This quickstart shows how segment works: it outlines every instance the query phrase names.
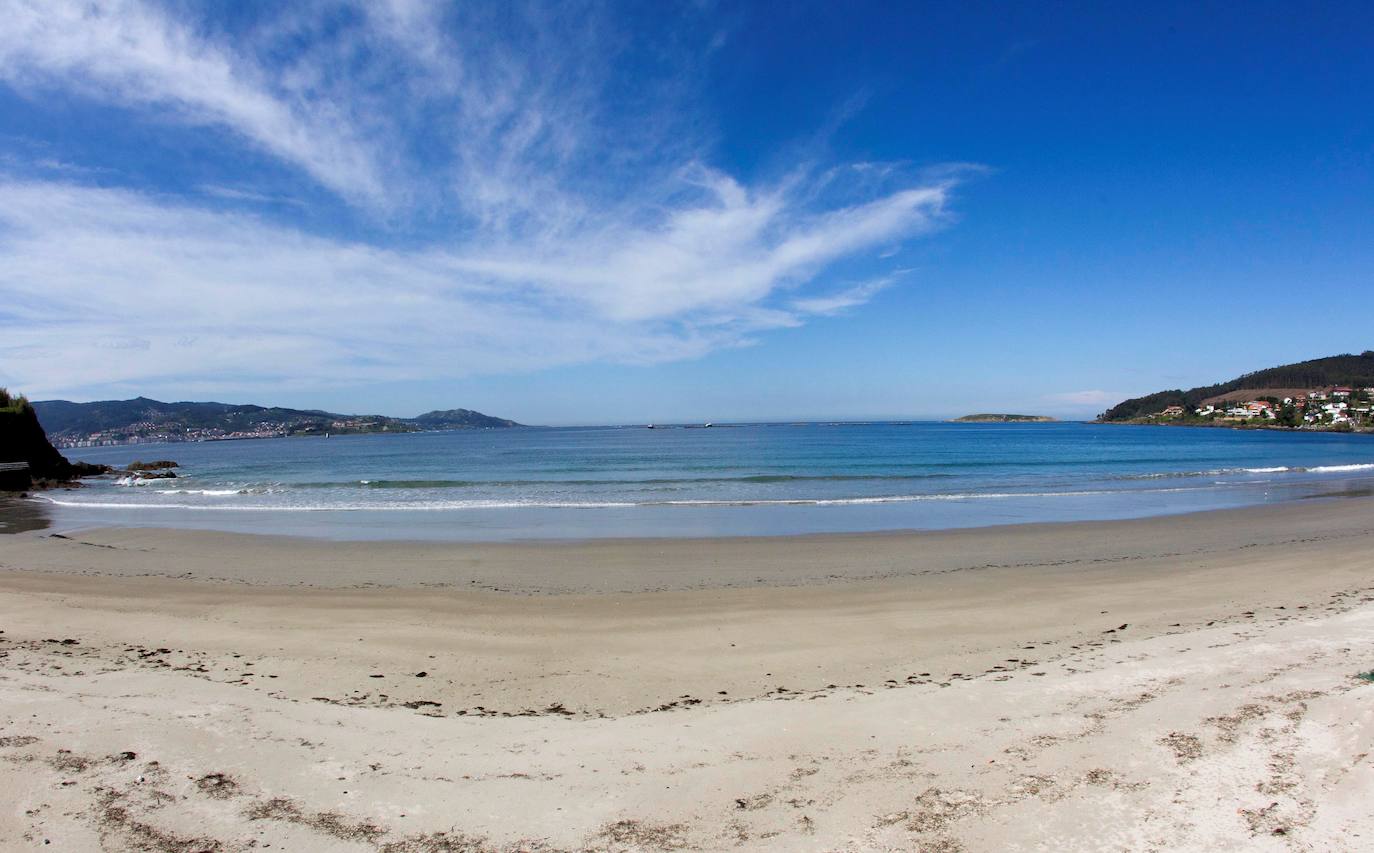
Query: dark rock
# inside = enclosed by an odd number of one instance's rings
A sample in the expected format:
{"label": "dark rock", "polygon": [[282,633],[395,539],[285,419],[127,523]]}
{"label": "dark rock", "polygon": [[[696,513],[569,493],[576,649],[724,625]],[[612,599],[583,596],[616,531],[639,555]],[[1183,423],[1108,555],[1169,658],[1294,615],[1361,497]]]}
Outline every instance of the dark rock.
{"label": "dark rock", "polygon": [[32,486],[45,487],[70,483],[79,477],[107,473],[111,470],[107,466],[84,463],[71,463],[54,448],[47,438],[32,406],[23,397],[12,397],[0,388],[0,491],[24,491]]}
{"label": "dark rock", "polygon": [[97,476],[112,473],[114,469],[111,466],[100,464],[79,461],[69,463],[72,476],[79,477]]}
{"label": "dark rock", "polygon": [[161,460],[146,462],[136,460],[128,465],[126,469],[129,472],[156,471],[180,467],[178,463],[170,460]]}

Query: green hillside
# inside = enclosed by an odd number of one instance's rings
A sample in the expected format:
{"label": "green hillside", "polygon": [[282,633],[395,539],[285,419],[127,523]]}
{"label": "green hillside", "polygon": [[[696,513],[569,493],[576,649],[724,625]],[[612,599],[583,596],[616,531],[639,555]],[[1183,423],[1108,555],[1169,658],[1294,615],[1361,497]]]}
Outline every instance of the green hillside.
{"label": "green hillside", "polygon": [[36,401],[32,405],[46,432],[56,440],[71,442],[97,434],[116,439],[159,437],[168,440],[225,436],[271,432],[284,435],[335,434],[414,431],[471,428],[502,428],[518,426],[517,422],[463,409],[430,412],[412,419],[375,415],[348,415],[322,411],[211,402],[164,402],[140,396],[133,399],[79,403],[63,400]]}
{"label": "green hillside", "polygon": [[1310,360],[1256,371],[1222,383],[1185,390],[1178,389],[1161,391],[1145,396],[1125,400],[1100,415],[1100,421],[1124,421],[1156,414],[1172,404],[1191,409],[1206,399],[1237,390],[1250,390],[1307,388],[1312,389],[1340,385],[1359,387],[1374,387],[1374,349],[1357,355],[1345,354]]}
{"label": "green hillside", "polygon": [[954,419],[955,423],[1040,423],[1053,422],[1057,419],[1047,416],[1004,413],[980,413],[967,415]]}

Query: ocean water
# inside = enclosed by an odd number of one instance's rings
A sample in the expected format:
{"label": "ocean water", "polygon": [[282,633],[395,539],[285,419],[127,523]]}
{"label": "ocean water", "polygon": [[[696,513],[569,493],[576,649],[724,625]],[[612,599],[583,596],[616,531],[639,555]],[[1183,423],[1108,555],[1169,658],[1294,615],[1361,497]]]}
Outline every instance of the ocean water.
{"label": "ocean water", "polygon": [[1366,492],[1374,487],[1374,436],[1078,424],[961,424],[921,423],[756,425],[703,428],[543,428],[126,446],[70,451],[70,457],[121,466],[135,459],[171,458],[182,464],[178,479],[142,481],[110,477],[76,490],[46,493],[27,508],[50,527],[69,529],[108,524],[188,527],[329,537],[486,540],[636,536],[755,535],[963,527],[1010,523],[1135,517]]}

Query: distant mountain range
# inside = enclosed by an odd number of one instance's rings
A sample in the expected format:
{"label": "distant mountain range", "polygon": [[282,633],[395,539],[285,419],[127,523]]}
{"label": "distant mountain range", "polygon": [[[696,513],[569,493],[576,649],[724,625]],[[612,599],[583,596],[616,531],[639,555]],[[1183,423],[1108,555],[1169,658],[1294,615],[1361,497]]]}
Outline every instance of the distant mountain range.
{"label": "distant mountain range", "polygon": [[[1243,375],[1227,382],[1186,390],[1168,390],[1123,401],[1099,416],[1100,421],[1123,421],[1157,414],[1169,406],[1179,406],[1190,410],[1205,401],[1243,391],[1270,392],[1329,388],[1333,386],[1374,387],[1374,349],[1358,355],[1345,354],[1310,360],[1266,369]],[[1267,395],[1257,393],[1250,396],[1262,397]],[[1287,396],[1273,393],[1266,396]]]}
{"label": "distant mountain range", "polygon": [[164,402],[141,397],[129,400],[78,403],[62,400],[37,401],[32,404],[45,431],[59,445],[270,437],[292,435],[406,432],[477,428],[505,428],[521,426],[516,422],[465,409],[435,410],[410,419],[375,415],[349,415],[323,411],[212,402]]}

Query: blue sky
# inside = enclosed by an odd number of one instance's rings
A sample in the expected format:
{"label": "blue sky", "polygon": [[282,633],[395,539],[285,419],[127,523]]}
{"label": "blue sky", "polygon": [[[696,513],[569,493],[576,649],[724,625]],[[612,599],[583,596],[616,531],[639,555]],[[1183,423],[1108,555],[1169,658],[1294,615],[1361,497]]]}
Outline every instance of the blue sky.
{"label": "blue sky", "polygon": [[1374,348],[1374,50],[1374,17],[1366,4],[820,4],[429,4],[406,1],[296,3],[0,2],[0,382],[35,397],[214,399],[405,415],[460,405],[535,423],[947,416],[992,409],[1089,417],[1125,395],[1207,383],[1289,360]]}

